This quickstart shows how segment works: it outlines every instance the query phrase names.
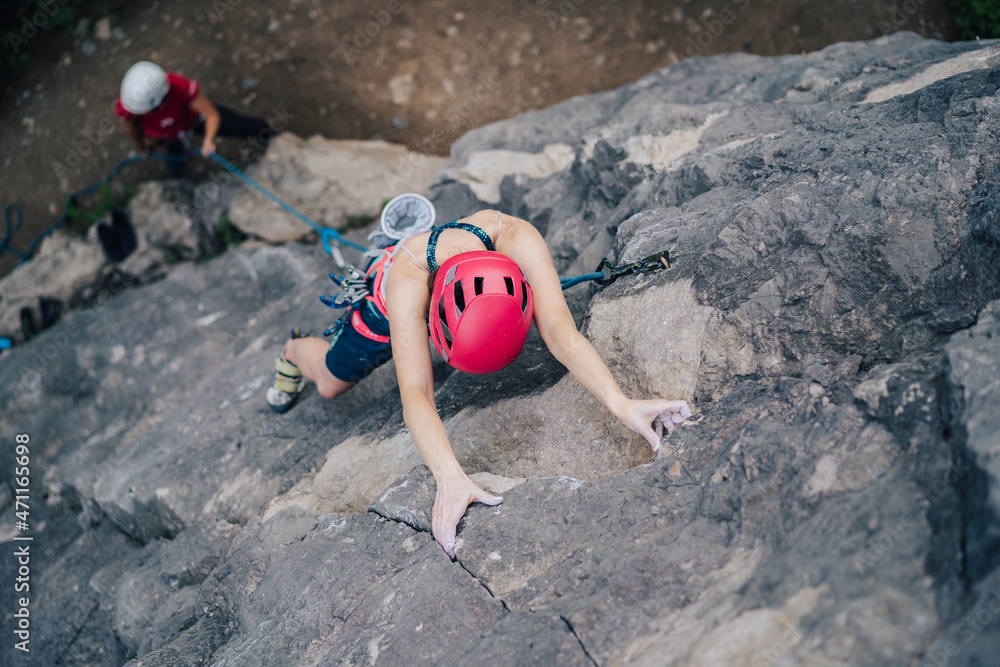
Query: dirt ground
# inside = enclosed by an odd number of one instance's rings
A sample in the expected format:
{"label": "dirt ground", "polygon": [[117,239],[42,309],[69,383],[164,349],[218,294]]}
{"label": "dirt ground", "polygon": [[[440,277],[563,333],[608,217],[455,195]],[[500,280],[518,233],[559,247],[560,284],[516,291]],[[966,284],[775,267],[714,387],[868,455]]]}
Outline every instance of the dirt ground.
{"label": "dirt ground", "polygon": [[[450,144],[468,130],[576,96],[614,88],[687,57],[741,51],[764,56],[815,50],[839,41],[863,40],[904,29],[939,39],[953,39],[956,33],[945,0],[622,0],[527,0],[487,2],[471,0],[165,0],[130,3],[108,32],[36,36],[34,61],[16,81],[4,82],[0,108],[0,206],[16,203],[23,209],[25,222],[13,245],[24,248],[36,234],[58,218],[60,196],[96,181],[132,149],[111,109],[123,74],[134,61],[148,59],[200,81],[211,100],[251,115],[287,122],[287,130],[303,136],[318,134],[333,138],[380,138],[426,152],[447,154]],[[117,180],[121,185],[166,176],[161,164],[130,165]],[[215,166],[200,159],[188,169],[188,177],[199,178]],[[238,159],[238,141],[219,141],[220,154]],[[16,258],[0,257],[0,275],[10,270]]]}

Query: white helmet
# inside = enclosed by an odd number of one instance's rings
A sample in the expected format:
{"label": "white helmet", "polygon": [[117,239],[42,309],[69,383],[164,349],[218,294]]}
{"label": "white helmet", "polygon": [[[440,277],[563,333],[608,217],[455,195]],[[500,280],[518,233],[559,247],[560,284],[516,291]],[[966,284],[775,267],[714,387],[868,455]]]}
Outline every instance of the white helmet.
{"label": "white helmet", "polygon": [[169,90],[169,84],[166,73],[162,68],[152,62],[140,61],[131,66],[123,78],[121,85],[121,104],[130,113],[138,115],[148,113],[160,105]]}

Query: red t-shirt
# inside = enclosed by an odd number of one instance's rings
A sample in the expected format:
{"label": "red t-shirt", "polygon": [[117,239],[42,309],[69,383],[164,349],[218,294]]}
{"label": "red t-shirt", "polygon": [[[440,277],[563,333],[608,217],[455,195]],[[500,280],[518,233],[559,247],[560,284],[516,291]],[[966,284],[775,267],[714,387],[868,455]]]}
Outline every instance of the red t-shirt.
{"label": "red t-shirt", "polygon": [[[198,95],[201,86],[195,81],[170,72],[167,73],[169,89],[160,107],[148,113],[140,115],[142,128],[146,136],[155,139],[170,139],[175,137],[181,132],[193,128],[199,120],[199,113],[191,108],[190,104]],[[137,116],[122,107],[120,95],[115,104],[115,114],[125,121],[129,121]]]}

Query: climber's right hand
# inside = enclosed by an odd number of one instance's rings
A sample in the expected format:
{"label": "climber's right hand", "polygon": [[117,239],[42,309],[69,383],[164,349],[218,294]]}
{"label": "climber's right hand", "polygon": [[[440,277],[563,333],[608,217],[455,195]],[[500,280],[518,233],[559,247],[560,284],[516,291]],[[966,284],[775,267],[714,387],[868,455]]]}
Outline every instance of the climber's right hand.
{"label": "climber's right hand", "polygon": [[437,489],[432,514],[432,531],[435,539],[451,559],[455,560],[456,536],[457,525],[464,515],[469,505],[475,502],[480,502],[492,506],[499,505],[504,499],[500,496],[496,496],[487,492],[474,483],[462,469],[441,474],[437,479]]}

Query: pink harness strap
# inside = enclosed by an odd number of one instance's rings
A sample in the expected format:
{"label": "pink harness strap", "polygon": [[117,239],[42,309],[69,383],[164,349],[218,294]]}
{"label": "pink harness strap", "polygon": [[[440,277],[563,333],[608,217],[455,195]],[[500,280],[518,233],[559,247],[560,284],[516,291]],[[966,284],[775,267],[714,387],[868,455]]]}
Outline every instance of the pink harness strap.
{"label": "pink harness strap", "polygon": [[355,310],[351,317],[351,323],[355,330],[361,335],[372,340],[382,343],[390,343],[390,337],[377,334],[374,332],[364,323],[359,310]]}

